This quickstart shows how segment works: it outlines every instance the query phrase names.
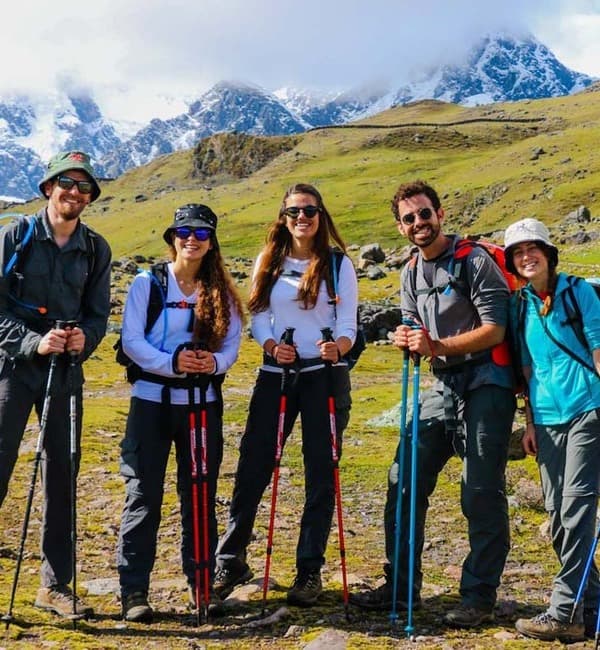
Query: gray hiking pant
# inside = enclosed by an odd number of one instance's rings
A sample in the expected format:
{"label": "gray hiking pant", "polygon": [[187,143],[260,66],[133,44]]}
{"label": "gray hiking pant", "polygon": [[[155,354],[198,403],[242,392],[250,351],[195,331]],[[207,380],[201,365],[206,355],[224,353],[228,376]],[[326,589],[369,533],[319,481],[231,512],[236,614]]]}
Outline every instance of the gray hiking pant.
{"label": "gray hiking pant", "polygon": [[[424,542],[425,522],[430,496],[436,486],[438,475],[451,457],[456,453],[462,458],[463,466],[461,481],[461,504],[463,515],[467,518],[470,550],[463,564],[460,591],[463,604],[490,610],[495,602],[497,589],[509,549],[509,525],[507,501],[505,491],[505,469],[507,460],[509,439],[515,408],[515,399],[511,390],[493,385],[484,385],[466,393],[464,399],[457,399],[457,420],[462,422],[462,435],[448,435],[444,421],[448,414],[444,407],[444,395],[441,387],[422,393],[420,397],[418,437],[415,543],[415,567],[413,597],[419,598],[422,582],[421,558]],[[408,591],[409,557],[412,418],[407,424],[407,440],[404,457],[398,574],[399,596],[404,600]],[[384,567],[388,580],[392,580],[395,539],[395,526],[398,491],[400,444],[389,472],[387,497],[384,514],[385,536],[387,563]]]}
{"label": "gray hiking pant", "polygon": [[[596,534],[596,517],[600,487],[600,408],[581,414],[565,425],[552,426],[536,425],[536,437],[538,445],[537,461],[539,465],[546,508],[550,515],[553,548],[560,562],[560,568],[554,580],[549,612],[554,618],[565,622],[569,621],[587,560]],[[585,608],[597,608],[600,597],[600,582],[597,566],[592,562],[588,581],[582,599]],[[575,620],[582,621],[582,610],[580,606]]]}
{"label": "gray hiking pant", "polygon": [[[67,585],[72,579],[70,424],[69,410],[70,406],[69,387],[59,380],[68,376],[68,372],[56,376],[51,392],[47,423],[45,429],[40,469],[43,493],[43,517],[41,535],[41,566],[40,579],[42,586]],[[11,475],[17,460],[19,448],[30,413],[33,407],[40,419],[45,396],[46,383],[35,390],[24,384],[11,370],[6,362],[0,373],[0,506],[6,496]],[[75,473],[79,471],[82,413],[82,402],[81,389],[76,387],[76,429],[77,451]]]}

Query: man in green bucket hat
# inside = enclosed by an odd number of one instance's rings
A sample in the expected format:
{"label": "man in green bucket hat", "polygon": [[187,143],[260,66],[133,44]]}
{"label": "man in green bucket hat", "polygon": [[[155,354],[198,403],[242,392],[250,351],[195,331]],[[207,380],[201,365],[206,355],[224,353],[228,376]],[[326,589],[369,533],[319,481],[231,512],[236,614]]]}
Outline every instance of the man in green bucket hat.
{"label": "man in green bucket hat", "polygon": [[48,203],[34,215],[21,217],[0,229],[0,506],[4,500],[29,416],[34,406],[40,422],[37,448],[41,450],[41,470],[44,504],[41,537],[41,585],[35,601],[36,606],[66,617],[80,617],[92,611],[78,599],[69,585],[74,580],[72,563],[75,524],[71,517],[72,485],[79,469],[82,406],[83,362],[93,353],[105,334],[110,308],[110,274],[111,250],[106,240],[79,219],[84,209],[101,194],[89,156],[80,151],[58,153],[49,162],[38,187]]}

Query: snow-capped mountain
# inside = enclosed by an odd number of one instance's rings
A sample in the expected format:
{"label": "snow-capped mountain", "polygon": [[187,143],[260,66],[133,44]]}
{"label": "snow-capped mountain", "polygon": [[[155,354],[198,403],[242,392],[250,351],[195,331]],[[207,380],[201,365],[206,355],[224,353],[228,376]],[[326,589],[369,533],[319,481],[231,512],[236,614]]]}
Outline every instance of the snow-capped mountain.
{"label": "snow-capped mountain", "polygon": [[122,124],[106,120],[96,102],[85,92],[56,91],[43,97],[0,97],[0,196],[27,199],[37,194],[37,183],[42,174],[44,161],[59,150],[79,148],[90,153],[100,175],[116,176],[133,167],[149,162],[157,156],[193,146],[202,138],[217,132],[237,131],[258,135],[279,135],[297,133],[316,126],[341,124],[379,112],[392,106],[416,100],[430,98],[468,105],[566,95],[580,90],[594,82],[591,77],[570,70],[560,63],[548,48],[532,37],[519,38],[504,34],[485,37],[474,46],[463,65],[442,65],[417,81],[384,89],[377,86],[342,92],[320,93],[299,89],[283,88],[272,93],[256,86],[243,83],[221,82],[190,103],[187,111],[169,119],[154,119],[129,138]]}
{"label": "snow-capped mountain", "polygon": [[154,119],[133,137],[102,159],[103,167],[112,175],[116,176],[132,166],[146,163],[157,156],[193,146],[202,138],[221,131],[238,131],[256,135],[280,135],[300,132],[311,126],[300,121],[273,95],[258,87],[242,83],[222,82],[217,84],[190,105],[188,112],[168,120]]}
{"label": "snow-capped mountain", "polygon": [[463,65],[445,65],[431,72],[425,79],[400,87],[394,94],[392,104],[402,104],[421,99],[434,99],[466,105],[472,105],[566,95],[581,90],[593,81],[589,76],[572,71],[559,62],[550,50],[534,38],[518,39],[508,35],[485,36],[473,47]]}
{"label": "snow-capped mountain", "polygon": [[[82,149],[98,161],[109,151],[121,143],[114,127],[103,118],[100,109],[92,99],[84,95],[72,96],[57,90],[42,97],[17,95],[0,98],[0,195],[6,198],[26,199],[38,194],[37,184],[43,173],[44,163],[55,153],[61,150]],[[103,166],[98,164],[98,174],[103,174]]]}

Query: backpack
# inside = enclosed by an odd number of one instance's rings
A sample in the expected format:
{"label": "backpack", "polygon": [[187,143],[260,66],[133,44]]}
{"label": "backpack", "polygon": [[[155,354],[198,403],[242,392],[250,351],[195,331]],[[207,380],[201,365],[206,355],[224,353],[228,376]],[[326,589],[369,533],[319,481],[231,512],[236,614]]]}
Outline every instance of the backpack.
{"label": "backpack", "polygon": [[[342,358],[347,364],[350,371],[355,366],[361,354],[366,348],[366,339],[364,331],[359,320],[360,315],[357,307],[357,331],[355,341],[352,347]],[[338,319],[336,306],[340,300],[338,289],[338,279],[342,261],[345,255],[339,248],[332,248],[331,252],[332,258],[331,271],[331,275],[334,297],[329,302],[334,307],[334,318]]]}
{"label": "backpack", "polygon": [[[21,286],[25,279],[23,273],[24,264],[31,249],[35,227],[35,216],[28,216],[15,213],[6,216],[16,217],[17,229],[16,244],[12,255],[5,265],[3,271],[4,278],[11,276],[11,289],[8,295],[8,299],[21,306],[35,311],[44,316],[47,312],[47,307],[31,305],[20,300]],[[86,283],[90,281],[95,265],[96,236],[83,222],[82,225],[85,235],[88,272]]]}
{"label": "backpack", "polygon": [[[600,278],[593,278],[585,279],[578,276],[567,275],[567,290],[561,294],[565,313],[567,316],[566,320],[561,321],[561,325],[571,327],[576,337],[583,347],[589,350],[589,345],[583,331],[583,316],[575,295],[573,288],[581,281],[587,281],[593,288],[599,301],[600,299]],[[564,344],[558,340],[544,327],[545,332],[549,337],[560,349],[577,362],[584,366],[594,373],[596,372],[595,367],[587,361],[580,357]],[[521,340],[519,333],[524,332],[526,313],[526,294],[522,292],[521,298],[518,302],[517,313],[517,339]]]}
{"label": "backpack", "polygon": [[[408,278],[415,295],[426,293],[430,294],[435,292],[448,293],[454,288],[464,293],[468,292],[468,285],[462,274],[464,266],[463,261],[467,259],[474,247],[478,247],[485,251],[494,261],[502,273],[511,294],[519,289],[524,284],[506,269],[504,246],[481,240],[460,239],[456,242],[453,256],[448,269],[449,280],[446,285],[432,287],[428,289],[416,290],[416,271],[418,255],[413,255],[409,261],[409,271]],[[510,328],[507,327],[505,338],[502,342],[494,346],[491,351],[492,362],[500,366],[512,366],[515,379],[515,393],[519,394],[523,391],[524,383],[521,371],[516,361]]]}
{"label": "backpack", "polygon": [[[146,324],[144,330],[145,336],[149,333],[162,313],[164,321],[163,334],[160,349],[163,348],[167,330],[167,308],[183,308],[192,310],[190,320],[190,330],[193,323],[193,310],[196,304],[183,301],[179,302],[167,302],[168,278],[167,262],[161,262],[151,266],[150,272],[140,271],[149,274],[151,281],[149,298],[146,315]],[[145,376],[150,373],[143,373],[141,367],[128,357],[123,349],[121,334],[113,346],[116,362],[125,367],[127,381],[133,384],[144,374]]]}

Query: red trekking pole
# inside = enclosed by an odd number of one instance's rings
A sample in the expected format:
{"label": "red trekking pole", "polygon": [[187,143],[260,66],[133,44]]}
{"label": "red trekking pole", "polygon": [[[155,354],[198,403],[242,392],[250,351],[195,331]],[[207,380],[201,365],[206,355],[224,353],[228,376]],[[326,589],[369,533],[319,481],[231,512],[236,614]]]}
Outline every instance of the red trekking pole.
{"label": "red trekking pole", "polygon": [[194,560],[195,573],[194,586],[194,591],[196,604],[197,620],[197,625],[201,625],[200,594],[201,596],[200,581],[200,549],[199,516],[198,475],[196,425],[195,398],[195,389],[192,384],[188,388],[189,420],[190,442],[192,493],[192,517]]}
{"label": "red trekking pole", "polygon": [[[204,377],[199,381],[193,382],[188,388],[190,442],[192,490],[192,518],[195,576],[194,581],[194,593],[196,605],[197,625],[201,625],[201,603],[204,596],[204,604],[205,618],[208,622],[209,592],[209,569],[208,564],[209,554],[208,531],[208,490],[207,480],[208,476],[207,463],[207,417],[206,396],[207,384]],[[200,396],[200,476],[198,470],[198,447],[195,393],[195,386],[199,386]],[[202,485],[202,545],[200,540],[199,494],[199,481]]]}
{"label": "red trekking pole", "polygon": [[[287,387],[289,372],[289,368],[284,366],[282,374],[279,413],[277,429],[275,456],[275,463],[273,474],[270,515],[269,524],[265,566],[265,571],[263,583],[263,601],[262,614],[265,615],[271,559],[278,486],[280,467],[280,463],[282,455],[284,442],[284,427],[287,404]],[[289,345],[293,345],[293,333],[295,328],[287,327],[280,341]]]}
{"label": "red trekking pole", "polygon": [[[203,546],[202,551],[204,606],[205,618],[208,622],[209,604],[209,545],[208,502],[208,478],[207,455],[207,414],[206,395],[208,383],[206,379],[202,378],[200,386],[200,455],[202,495],[202,526]],[[199,601],[197,601],[199,611]]]}
{"label": "red trekking pole", "polygon": [[[335,408],[331,362],[327,362],[328,382],[329,387],[328,402],[328,409],[330,425],[334,483],[337,517],[340,557],[340,561],[342,573],[343,589],[343,598],[346,620],[349,620],[348,602],[349,598],[347,581],[346,558],[345,541],[343,523],[343,517],[340,480],[339,473],[339,462]],[[321,332],[324,341],[334,341],[331,328],[323,328]]]}

